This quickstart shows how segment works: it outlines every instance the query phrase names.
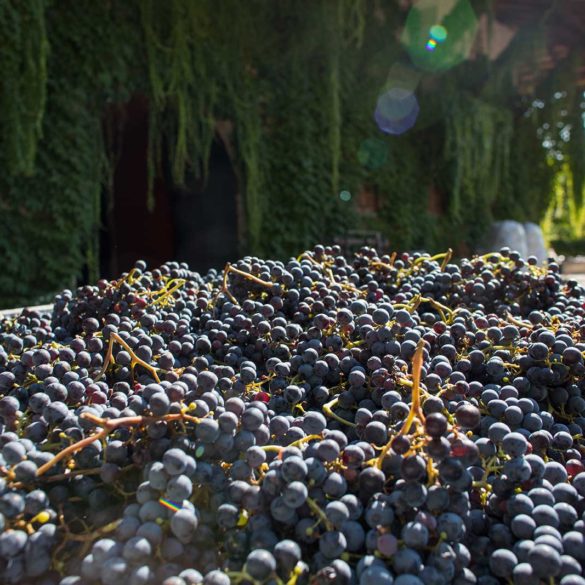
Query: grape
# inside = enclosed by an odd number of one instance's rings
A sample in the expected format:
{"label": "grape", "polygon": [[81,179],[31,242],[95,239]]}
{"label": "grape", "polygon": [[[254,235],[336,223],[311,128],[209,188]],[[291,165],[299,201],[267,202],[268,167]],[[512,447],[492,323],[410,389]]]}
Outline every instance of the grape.
{"label": "grape", "polygon": [[359,585],[367,585],[372,584],[379,585],[392,585],[394,581],[391,573],[385,567],[377,565],[372,565],[365,570],[361,575]]}
{"label": "grape", "polygon": [[174,476],[182,474],[185,470],[187,466],[186,454],[179,449],[170,449],[164,453],[162,462],[165,470],[169,475]]}
{"label": "grape", "polygon": [[161,557],[167,561],[171,561],[178,560],[184,553],[184,547],[180,541],[175,538],[171,537],[167,537],[163,542],[160,551]]}
{"label": "grape", "polygon": [[423,585],[424,582],[418,577],[414,575],[408,575],[402,574],[397,577],[394,582],[397,585]]}
{"label": "grape", "polygon": [[[185,265],[171,261],[152,271],[138,261],[132,276],[58,294],[52,316],[25,311],[15,322],[4,321],[0,337],[0,536],[14,554],[0,562],[0,581],[46,580],[38,585],[56,585],[50,564],[57,546],[64,543],[63,581],[108,583],[126,578],[132,583],[230,583],[229,574],[247,572],[259,582],[354,582],[495,585],[502,580],[535,585],[542,579],[578,584],[583,562],[585,476],[583,454],[585,401],[582,387],[585,290],[570,282],[563,286],[556,263],[532,273],[514,250],[444,265],[421,252],[388,257],[366,247],[347,259],[337,247],[317,246],[296,260],[268,261],[250,256],[235,262],[225,281],[220,270],[197,275]],[[85,413],[107,420],[128,419],[113,431],[38,476],[38,470],[64,449],[100,429]],[[73,531],[106,536],[89,541],[91,553],[75,556],[85,544],[66,535],[58,515]],[[422,358],[420,412],[414,408],[413,361]],[[115,366],[106,361],[111,339]],[[181,281],[170,297],[165,291]]]}
{"label": "grape", "polygon": [[555,536],[548,534],[544,534],[546,535],[541,535],[537,536],[534,540],[535,544],[545,544],[550,546],[556,550],[557,552],[562,553],[563,551],[563,546],[561,540]]}
{"label": "grape", "polygon": [[565,553],[580,561],[585,561],[585,534],[575,531],[571,531],[566,533],[562,536],[563,550]]}
{"label": "grape", "polygon": [[134,536],[141,525],[140,520],[135,517],[130,516],[122,518],[116,529],[116,535],[121,541],[125,541]]}
{"label": "grape", "polygon": [[295,518],[295,509],[287,505],[283,497],[279,496],[271,502],[270,506],[270,510],[272,517],[276,520],[285,524],[292,523]]}
{"label": "grape", "polygon": [[151,568],[145,565],[133,569],[129,577],[129,585],[147,585],[154,580],[154,574]]}
{"label": "grape", "polygon": [[457,421],[462,427],[470,429],[474,429],[479,425],[481,416],[480,412],[478,408],[472,404],[464,403],[457,407],[455,412],[455,416]]}
{"label": "grape", "polygon": [[341,529],[347,541],[347,550],[350,552],[355,552],[361,550],[364,544],[366,536],[365,531],[361,524],[358,521],[350,520],[341,524]]}
{"label": "grape", "polygon": [[339,531],[330,531],[323,534],[319,541],[319,550],[324,556],[330,559],[334,559],[340,556],[345,550],[347,546],[347,542],[343,533]]}
{"label": "grape", "polygon": [[197,585],[203,582],[203,577],[200,572],[193,569],[186,569],[178,575],[184,580],[187,585]]}
{"label": "grape", "polygon": [[518,561],[515,555],[511,551],[503,549],[497,549],[491,556],[489,561],[490,567],[494,574],[500,577],[506,578],[510,577],[514,569],[517,565]]}
{"label": "grape", "polygon": [[441,533],[445,533],[447,539],[451,541],[461,541],[465,533],[466,529],[462,519],[458,516],[449,512],[441,514],[438,518],[438,529]]}
{"label": "grape", "polygon": [[186,543],[191,542],[194,536],[194,532],[197,530],[198,522],[196,515],[190,510],[183,509],[172,515],[170,525],[173,533],[181,542]]}
{"label": "grape", "polygon": [[563,576],[563,577],[560,581],[560,585],[585,585],[585,578],[582,577],[576,574],[571,574],[569,575]]}
{"label": "grape", "polygon": [[[427,545],[429,538],[429,533],[427,527],[423,524],[419,522],[409,522],[403,527],[402,534],[402,539],[405,545],[414,549],[422,549]],[[441,521],[439,518],[439,527]]]}
{"label": "grape", "polygon": [[219,424],[215,420],[211,419],[204,419],[197,425],[196,432],[196,437],[206,443],[213,443],[219,438],[220,432]]}
{"label": "grape", "polygon": [[574,488],[578,491],[579,495],[585,497],[585,472],[581,472],[574,477],[573,480],[572,484]]}
{"label": "grape", "polygon": [[554,507],[544,504],[535,507],[532,512],[532,516],[535,521],[537,525],[542,526],[542,525],[551,526],[558,528],[560,523],[558,515]]}
{"label": "grape", "polygon": [[26,494],[25,499],[25,513],[29,514],[34,516],[49,506],[49,499],[46,493],[39,489],[35,489]]}
{"label": "grape", "polygon": [[391,524],[394,518],[394,513],[392,509],[385,500],[375,500],[371,502],[366,510],[365,519],[368,525],[373,528],[380,526],[387,526]]}
{"label": "grape", "polygon": [[422,568],[422,560],[419,554],[411,548],[402,548],[395,553],[392,559],[393,567],[397,574],[402,574],[406,573],[411,574],[418,574]]}
{"label": "grape", "polygon": [[141,505],[139,513],[139,516],[142,522],[155,521],[166,518],[167,516],[167,511],[158,501],[150,500]]}
{"label": "grape", "polygon": [[521,494],[516,494],[509,498],[507,502],[507,509],[508,513],[514,516],[522,514],[530,515],[534,507],[534,504],[531,499],[527,495],[520,493]]}
{"label": "grape", "polygon": [[425,429],[428,435],[434,438],[439,437],[445,434],[448,427],[446,418],[442,414],[437,412],[433,412],[426,417],[425,422]]}
{"label": "grape", "polygon": [[121,547],[114,539],[104,538],[95,542],[91,550],[91,556],[96,563],[101,565],[108,559],[119,554],[121,551]]}
{"label": "grape", "polygon": [[350,516],[349,511],[347,507],[343,502],[339,501],[334,501],[327,504],[324,511],[328,519],[333,525],[337,529],[341,529],[344,523],[349,520]]}
{"label": "grape", "polygon": [[526,453],[528,447],[528,443],[525,437],[519,433],[515,432],[511,432],[504,437],[502,441],[502,448],[504,452],[514,458],[520,457]]}
{"label": "grape", "polygon": [[26,554],[25,557],[25,571],[27,576],[32,577],[39,577],[48,572],[51,566],[52,560],[50,554],[46,551],[41,550],[34,553]]}
{"label": "grape", "polygon": [[173,576],[169,577],[168,577],[163,581],[162,585],[185,585],[185,581],[179,577]]}
{"label": "grape", "polygon": [[377,547],[380,552],[383,556],[390,557],[395,554],[398,548],[398,540],[392,534],[386,533],[378,536],[377,541]]}
{"label": "grape", "polygon": [[303,481],[308,472],[307,466],[304,460],[297,456],[291,456],[284,460],[280,469],[280,472],[284,480],[288,483],[295,481]]}
{"label": "grape", "polygon": [[224,573],[218,570],[213,570],[206,574],[203,580],[203,585],[230,585],[231,582],[229,577]]}
{"label": "grape", "polygon": [[535,574],[540,577],[543,578],[553,577],[559,574],[562,565],[561,562],[561,556],[555,549],[548,545],[544,544],[536,544],[529,553],[528,556],[529,562],[532,567]]}
{"label": "grape", "polygon": [[144,560],[150,556],[152,551],[151,544],[145,537],[136,536],[131,538],[125,543],[122,554],[125,559],[130,562],[138,562]]}
{"label": "grape", "polygon": [[26,451],[25,447],[22,442],[16,441],[11,441],[3,446],[1,452],[4,459],[7,463],[13,465],[17,464],[23,460],[26,455]]}
{"label": "grape", "polygon": [[168,481],[166,488],[166,497],[175,502],[181,502],[189,498],[192,492],[192,481],[185,475],[175,475]]}
{"label": "grape", "polygon": [[25,532],[18,530],[9,530],[4,532],[0,536],[0,557],[7,559],[15,557],[24,549],[28,538]]}
{"label": "grape", "polygon": [[268,551],[259,549],[251,552],[247,558],[244,567],[245,571],[253,578],[262,581],[266,580],[276,569],[276,561],[273,555]]}
{"label": "grape", "polygon": [[119,557],[115,557],[108,559],[108,562],[101,567],[100,575],[103,585],[114,585],[120,582],[120,579],[125,579],[128,575],[128,565],[126,561]]}
{"label": "grape", "polygon": [[513,570],[513,580],[516,585],[537,585],[540,581],[534,572],[532,567],[528,562],[524,562],[517,565]]}
{"label": "grape", "polygon": [[511,529],[514,535],[518,538],[524,539],[528,539],[532,537],[534,533],[536,527],[536,523],[532,517],[525,514],[518,514],[512,519],[511,524]]}
{"label": "grape", "polygon": [[333,472],[328,476],[323,485],[323,489],[326,494],[330,497],[334,497],[338,498],[342,496],[346,493],[347,487],[347,483],[343,476],[336,472]]}
{"label": "grape", "polygon": [[293,481],[285,487],[282,493],[282,497],[285,504],[291,508],[295,509],[301,506],[306,500],[308,496],[308,490],[305,484],[298,481]]}

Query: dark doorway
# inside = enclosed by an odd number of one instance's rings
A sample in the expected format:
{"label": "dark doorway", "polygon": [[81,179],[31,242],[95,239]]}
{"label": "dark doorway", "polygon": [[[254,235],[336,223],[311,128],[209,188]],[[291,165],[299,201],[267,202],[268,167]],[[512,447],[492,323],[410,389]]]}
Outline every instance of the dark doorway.
{"label": "dark doorway", "polygon": [[192,269],[202,271],[212,267],[222,268],[226,261],[235,259],[238,255],[237,191],[238,183],[228,154],[221,140],[216,140],[212,146],[206,182],[187,175],[184,187],[173,186],[168,173],[156,178],[154,184],[154,210],[149,212],[147,203],[148,101],[137,96],[127,104],[110,112],[107,123],[114,131],[110,133],[116,162],[111,195],[104,195],[100,247],[100,267],[102,276],[112,279],[131,268],[137,259],[144,259],[151,268],[171,259],[187,262]]}
{"label": "dark doorway", "polygon": [[138,259],[144,259],[150,267],[155,267],[174,256],[172,216],[168,190],[163,180],[157,179],[154,184],[154,209],[149,211],[147,205],[148,186],[147,181],[148,117],[148,103],[145,98],[135,97],[127,105],[110,110],[106,123],[111,141],[115,165],[111,195],[106,195],[103,204],[103,220],[100,256],[102,276],[113,278],[130,269]]}
{"label": "dark doorway", "polygon": [[237,180],[230,158],[222,141],[217,138],[213,143],[211,149],[208,175],[205,180],[188,176],[184,186],[173,188],[171,197],[175,242],[175,258],[188,264],[194,270],[205,271],[211,268],[223,268],[226,262],[235,260],[238,255],[238,232],[236,195],[238,186]]}

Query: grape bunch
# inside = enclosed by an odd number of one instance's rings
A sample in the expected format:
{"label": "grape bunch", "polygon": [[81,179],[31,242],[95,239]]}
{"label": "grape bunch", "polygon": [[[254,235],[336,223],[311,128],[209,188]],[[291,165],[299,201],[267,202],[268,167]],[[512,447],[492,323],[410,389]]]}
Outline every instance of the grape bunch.
{"label": "grape bunch", "polygon": [[248,257],[203,275],[173,261],[150,271],[142,260],[120,278],[58,293],[50,314],[26,309],[16,318],[0,321],[0,583],[26,585],[249,585],[553,585],[585,585],[585,290],[574,281],[564,281],[554,260],[543,267],[509,249],[453,263],[450,252],[433,256],[424,253],[383,255],[366,246],[349,259],[335,246],[318,246],[286,262]]}

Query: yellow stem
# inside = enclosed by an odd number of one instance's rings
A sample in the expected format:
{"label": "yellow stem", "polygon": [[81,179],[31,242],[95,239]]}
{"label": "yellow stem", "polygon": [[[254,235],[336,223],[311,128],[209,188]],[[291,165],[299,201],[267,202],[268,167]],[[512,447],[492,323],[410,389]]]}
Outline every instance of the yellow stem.
{"label": "yellow stem", "polygon": [[102,428],[100,431],[77,442],[67,447],[54,456],[51,460],[37,469],[36,476],[40,477],[60,461],[67,457],[76,453],[96,441],[100,441],[113,431],[119,427],[137,426],[143,424],[160,421],[177,421],[181,420],[195,423],[199,423],[200,419],[183,413],[169,414],[162,416],[141,416],[125,417],[117,419],[101,419],[90,413],[83,413],[79,416]]}
{"label": "yellow stem", "polygon": [[384,447],[381,452],[376,461],[376,466],[381,470],[383,461],[391,447],[393,442],[396,437],[406,434],[410,429],[413,422],[417,417],[423,424],[425,419],[421,408],[420,393],[420,381],[423,362],[424,342],[422,338],[418,343],[413,359],[412,374],[413,381],[412,388],[412,400],[410,410],[408,416],[396,436],[391,438]]}
{"label": "yellow stem", "polygon": [[352,427],[356,427],[357,425],[340,417],[331,410],[338,402],[338,398],[336,398],[325,404],[322,408],[324,413],[328,416],[336,420],[341,423]]}
{"label": "yellow stem", "polygon": [[312,434],[295,441],[287,446],[292,447],[296,447],[312,440],[317,440],[322,439],[322,436],[317,434]]}
{"label": "yellow stem", "polygon": [[133,370],[136,364],[140,365],[150,372],[153,376],[156,382],[161,382],[155,368],[138,357],[126,342],[121,338],[119,334],[112,332],[110,335],[109,346],[104,363],[100,371],[94,380],[97,381],[101,379],[107,370],[109,364],[114,361],[113,358],[113,345],[115,341],[124,347],[131,357],[131,369]]}
{"label": "yellow stem", "polygon": [[312,498],[308,497],[306,501],[310,509],[317,515],[320,520],[325,526],[327,530],[333,530],[333,526],[323,511],[318,505]]}
{"label": "yellow stem", "polygon": [[446,265],[450,262],[451,259],[453,254],[453,249],[449,248],[446,253],[442,263],[441,266],[441,271],[442,273],[445,269]]}
{"label": "yellow stem", "polygon": [[516,319],[509,313],[507,315],[507,320],[511,323],[517,326],[521,327],[525,327],[529,329],[533,328],[532,324],[521,321]]}
{"label": "yellow stem", "polygon": [[[173,293],[180,289],[187,282],[183,279],[177,279],[176,284],[169,289],[163,294],[153,302],[153,305],[161,304],[171,297],[172,297]],[[166,285],[168,286],[172,281],[171,281]]]}
{"label": "yellow stem", "polygon": [[273,288],[274,283],[261,280],[261,279],[251,274],[238,269],[234,267],[228,263],[225,269],[229,272],[232,272],[250,280],[255,283],[268,288]]}

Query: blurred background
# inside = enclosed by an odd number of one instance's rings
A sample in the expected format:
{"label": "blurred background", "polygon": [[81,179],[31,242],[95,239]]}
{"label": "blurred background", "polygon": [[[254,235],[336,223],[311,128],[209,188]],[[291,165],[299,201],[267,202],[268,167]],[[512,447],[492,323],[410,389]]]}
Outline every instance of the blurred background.
{"label": "blurred background", "polygon": [[584,182],[585,178],[585,0],[64,0],[0,0],[0,308],[45,302],[59,289],[118,275],[143,257],[151,266],[173,258],[203,272],[247,253],[283,259],[315,244],[338,242],[347,249],[364,243],[387,249],[441,251],[451,246],[459,256],[493,246],[503,228],[525,237],[538,225],[541,244],[569,257],[585,252]]}

